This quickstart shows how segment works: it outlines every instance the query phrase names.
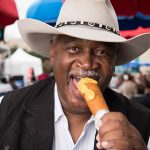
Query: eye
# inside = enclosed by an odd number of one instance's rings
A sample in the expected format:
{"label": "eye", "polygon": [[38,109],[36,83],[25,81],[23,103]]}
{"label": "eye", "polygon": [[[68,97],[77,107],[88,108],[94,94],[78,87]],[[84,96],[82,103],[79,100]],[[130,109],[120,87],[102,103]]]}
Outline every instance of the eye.
{"label": "eye", "polygon": [[106,49],[99,48],[94,50],[94,54],[98,56],[108,56],[108,54],[109,56],[108,51],[104,50]]}
{"label": "eye", "polygon": [[65,49],[70,53],[75,54],[80,52],[80,49],[78,47],[74,46],[69,46]]}

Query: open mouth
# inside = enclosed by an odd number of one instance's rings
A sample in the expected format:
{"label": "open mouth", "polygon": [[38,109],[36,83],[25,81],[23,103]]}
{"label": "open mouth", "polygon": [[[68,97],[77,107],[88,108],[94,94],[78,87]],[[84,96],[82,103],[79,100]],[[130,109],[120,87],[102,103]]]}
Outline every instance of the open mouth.
{"label": "open mouth", "polygon": [[72,83],[74,87],[73,90],[78,90],[77,85],[80,79],[83,78],[91,78],[95,80],[99,83],[102,79],[102,75],[96,76],[79,76],[81,75],[78,76],[73,74],[69,74],[68,79],[68,84],[71,83]]}
{"label": "open mouth", "polygon": [[69,72],[68,77],[68,82],[67,80],[68,87],[68,91],[72,97],[79,99],[83,99],[83,98],[79,92],[77,87],[78,83],[81,78],[91,78],[95,80],[99,83],[101,83],[103,79],[103,77],[102,73],[99,73],[95,71],[89,70],[85,71],[83,70],[75,71],[73,70]]}
{"label": "open mouth", "polygon": [[79,82],[81,78],[91,78],[99,82],[100,82],[101,79],[102,81],[102,75],[94,75],[96,76],[87,74],[86,75],[84,74],[80,74],[79,72],[73,73],[75,72],[71,72],[68,74],[67,85],[67,93],[69,96],[70,100],[72,100],[72,101],[75,105],[76,106],[83,108],[84,106],[84,108],[86,107],[87,109],[87,105],[83,97],[79,91],[78,90],[78,82]]}
{"label": "open mouth", "polygon": [[80,76],[72,75],[70,74],[68,78],[68,82],[69,84],[70,80],[73,80],[76,86],[77,84],[81,78],[91,78],[97,81],[98,82],[100,82],[102,79],[102,75],[96,76]]}
{"label": "open mouth", "polygon": [[76,88],[77,90],[77,84],[82,77],[78,77],[71,75],[69,75],[68,79],[68,83],[72,82]]}

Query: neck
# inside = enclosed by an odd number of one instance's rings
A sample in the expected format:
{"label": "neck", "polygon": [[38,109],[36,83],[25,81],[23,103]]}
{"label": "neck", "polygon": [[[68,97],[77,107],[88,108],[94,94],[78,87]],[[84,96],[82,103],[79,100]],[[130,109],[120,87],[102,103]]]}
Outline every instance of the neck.
{"label": "neck", "polygon": [[76,143],[82,132],[85,124],[87,122],[91,115],[90,113],[86,114],[78,115],[80,114],[74,114],[69,112],[65,112],[65,114],[68,120],[69,130],[71,135],[74,142],[75,143]]}
{"label": "neck", "polygon": [[82,126],[80,125],[84,126],[85,124],[91,116],[91,114],[90,113],[86,114],[81,114],[83,115],[79,114],[76,114],[68,112],[65,112],[66,118],[67,116],[68,122],[70,127],[77,126],[75,125]]}

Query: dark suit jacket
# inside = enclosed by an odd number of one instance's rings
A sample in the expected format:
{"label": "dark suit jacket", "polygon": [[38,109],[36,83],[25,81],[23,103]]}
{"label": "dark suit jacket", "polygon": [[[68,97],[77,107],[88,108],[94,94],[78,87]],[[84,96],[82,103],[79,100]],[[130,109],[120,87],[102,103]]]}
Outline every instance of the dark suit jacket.
{"label": "dark suit jacket", "polygon": [[[38,82],[31,86],[12,92],[8,93],[4,98],[0,107],[0,150],[51,150],[52,148],[54,132],[54,80],[50,79],[46,79],[46,80]],[[146,143],[150,134],[150,111],[141,106],[135,103],[130,102],[124,97],[108,88],[104,93],[104,96],[111,111],[118,111],[124,113],[127,117],[130,122],[139,130],[142,136]],[[94,149],[96,150],[96,146]]]}
{"label": "dark suit jacket", "polygon": [[140,96],[136,96],[131,99],[135,101],[136,101],[146,107],[150,109],[150,93],[146,94],[144,94]]}

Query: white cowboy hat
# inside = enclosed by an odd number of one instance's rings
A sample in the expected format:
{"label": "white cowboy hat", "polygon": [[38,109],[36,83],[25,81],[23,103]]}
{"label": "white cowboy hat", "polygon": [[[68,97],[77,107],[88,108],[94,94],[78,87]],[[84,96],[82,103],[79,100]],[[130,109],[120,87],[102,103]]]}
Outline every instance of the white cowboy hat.
{"label": "white cowboy hat", "polygon": [[59,16],[55,28],[49,25],[40,21],[32,19],[22,19],[18,21],[18,27],[20,32],[23,39],[30,48],[37,53],[41,55],[49,58],[50,52],[50,40],[53,34],[62,34],[79,38],[84,39],[98,41],[107,42],[111,42],[120,43],[119,52],[117,60],[116,65],[124,64],[132,60],[140,55],[150,48],[150,33],[140,35],[130,39],[126,39],[119,35],[119,28],[116,14],[111,4],[110,0],[66,0],[61,8]]}

